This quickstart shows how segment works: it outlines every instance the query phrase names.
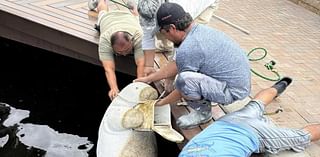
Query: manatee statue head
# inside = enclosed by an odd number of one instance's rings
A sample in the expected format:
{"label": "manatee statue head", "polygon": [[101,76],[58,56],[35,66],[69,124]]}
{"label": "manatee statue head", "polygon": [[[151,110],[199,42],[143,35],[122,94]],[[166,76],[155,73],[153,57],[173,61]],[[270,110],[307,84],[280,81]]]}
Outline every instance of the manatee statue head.
{"label": "manatee statue head", "polygon": [[[157,149],[156,148],[156,143],[154,133],[150,131],[148,132],[141,132],[131,129],[141,126],[145,121],[144,113],[140,110],[136,110],[133,108],[140,103],[145,102],[148,100],[153,100],[157,99],[158,95],[157,91],[148,84],[139,82],[135,82],[128,85],[122,89],[116,98],[112,101],[107,110],[101,122],[99,130],[99,134],[97,146],[97,157],[113,156],[117,156],[121,157],[130,156],[153,157],[156,156]],[[126,118],[131,117],[128,119]]]}
{"label": "manatee statue head", "polygon": [[[140,103],[149,100],[153,100],[157,99],[158,95],[157,91],[149,85],[145,83],[139,82],[135,82],[128,85],[124,88],[122,89],[118,95],[112,102],[109,106],[108,109],[105,114],[105,120],[103,121],[106,125],[103,125],[109,129],[116,131],[124,131],[134,127],[134,126],[138,127],[140,123],[144,121],[140,115],[138,111],[133,111],[132,109]],[[126,117],[130,117],[130,122],[126,123],[125,122],[126,127],[123,126],[123,123],[127,120],[123,118]]]}

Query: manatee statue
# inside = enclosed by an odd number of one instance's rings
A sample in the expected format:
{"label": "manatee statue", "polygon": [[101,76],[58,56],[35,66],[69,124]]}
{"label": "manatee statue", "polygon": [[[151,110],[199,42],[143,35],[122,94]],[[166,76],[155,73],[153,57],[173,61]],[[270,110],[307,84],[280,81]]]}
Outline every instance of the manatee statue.
{"label": "manatee statue", "polygon": [[159,107],[154,106],[158,97],[157,91],[149,85],[141,82],[136,82],[130,84],[124,88],[112,102],[106,111],[100,125],[97,146],[97,157],[157,157],[157,146],[154,131],[156,132],[166,139],[175,142],[182,142],[184,138],[179,133],[172,129],[170,115],[170,105],[166,105]]}

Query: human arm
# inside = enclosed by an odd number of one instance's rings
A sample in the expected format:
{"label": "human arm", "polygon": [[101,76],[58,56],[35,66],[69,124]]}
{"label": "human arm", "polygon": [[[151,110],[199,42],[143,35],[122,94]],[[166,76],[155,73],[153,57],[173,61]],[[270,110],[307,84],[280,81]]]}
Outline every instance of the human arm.
{"label": "human arm", "polygon": [[105,71],[105,75],[110,89],[108,93],[109,98],[112,100],[116,97],[119,91],[117,84],[117,81],[115,71],[115,66],[113,48],[112,50],[111,44],[109,39],[110,39],[108,35],[101,35],[99,41],[99,45],[98,49],[99,55],[99,59],[100,59],[102,64]]}
{"label": "human arm", "polygon": [[143,52],[142,48],[141,44],[142,46],[142,32],[138,33],[136,33],[136,38],[135,36],[136,40],[134,42],[134,57],[137,68],[136,74],[137,76],[137,78],[143,77],[144,75],[144,69],[145,61]]}
{"label": "human arm", "polygon": [[167,104],[170,104],[176,102],[182,98],[181,94],[180,93],[176,88],[175,90],[174,90],[167,96],[157,102],[156,105],[159,106]]}
{"label": "human arm", "polygon": [[144,57],[145,61],[144,66],[144,76],[146,76],[150,75],[150,74],[155,72],[154,65],[155,51],[154,49],[152,50],[144,50]]}
{"label": "human arm", "polygon": [[135,62],[137,66],[137,72],[136,75],[137,73],[137,78],[143,77],[144,75],[144,68],[145,62],[144,57],[140,57],[140,58],[135,59]]}
{"label": "human arm", "polygon": [[102,63],[105,71],[105,75],[107,79],[108,84],[110,88],[109,92],[108,93],[109,98],[112,100],[116,97],[119,92],[118,86],[117,85],[117,81],[115,71],[115,64],[113,60],[103,60]]}
{"label": "human arm", "polygon": [[127,6],[130,12],[135,16],[139,16],[138,9],[137,11],[137,6],[133,0],[128,0],[127,2]]}
{"label": "human arm", "polygon": [[174,61],[170,61],[166,66],[162,67],[158,71],[151,74],[147,76],[135,79],[134,82],[142,82],[149,83],[154,81],[158,81],[165,78],[169,78],[175,76],[177,73],[177,67],[175,62]]}

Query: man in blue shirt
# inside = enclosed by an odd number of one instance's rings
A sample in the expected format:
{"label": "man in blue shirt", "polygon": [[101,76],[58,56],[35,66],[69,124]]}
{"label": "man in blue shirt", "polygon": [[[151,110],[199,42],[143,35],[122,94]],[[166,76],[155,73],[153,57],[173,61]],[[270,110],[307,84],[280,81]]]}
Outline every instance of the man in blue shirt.
{"label": "man in blue shirt", "polygon": [[167,39],[173,42],[176,47],[176,55],[172,61],[158,71],[147,76],[138,79],[135,81],[150,82],[172,77],[178,74],[176,84],[176,88],[180,88],[180,90],[175,90],[166,97],[158,102],[157,105],[161,105],[175,102],[183,96],[194,110],[190,114],[181,116],[177,121],[179,127],[185,129],[192,128],[202,123],[209,121],[211,117],[211,102],[219,103],[225,105],[230,104],[235,101],[243,99],[249,95],[251,87],[251,80],[250,67],[246,55],[239,45],[222,32],[203,25],[194,23],[192,18],[179,4],[166,2],[161,5],[157,12],[157,22],[160,29],[160,33],[164,35]]}
{"label": "man in blue shirt", "polygon": [[277,127],[263,115],[266,106],[275,98],[281,94],[292,81],[292,78],[284,77],[270,88],[264,89],[257,94],[252,101],[247,104],[244,108],[224,116],[219,119],[193,138],[190,140],[180,153],[179,157],[206,156],[223,156],[244,157],[248,157],[253,153],[268,153],[275,154],[283,150],[289,150],[291,149],[297,152],[303,151],[305,147],[309,145],[311,141],[315,141],[320,139],[320,124],[309,125],[301,129],[293,129]]}

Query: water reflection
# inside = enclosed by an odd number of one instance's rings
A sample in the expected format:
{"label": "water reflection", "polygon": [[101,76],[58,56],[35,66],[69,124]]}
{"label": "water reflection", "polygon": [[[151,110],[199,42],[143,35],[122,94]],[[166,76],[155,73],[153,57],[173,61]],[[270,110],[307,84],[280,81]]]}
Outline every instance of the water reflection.
{"label": "water reflection", "polygon": [[39,157],[88,157],[88,152],[94,145],[89,141],[87,137],[80,137],[76,135],[68,134],[64,133],[60,133],[52,129],[46,125],[42,125],[28,124],[20,123],[20,121],[28,117],[30,112],[26,110],[21,110],[13,108],[6,104],[2,103],[0,105],[0,115],[1,119],[0,130],[0,145],[3,149],[0,149],[0,153],[2,157],[22,156]]}

